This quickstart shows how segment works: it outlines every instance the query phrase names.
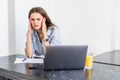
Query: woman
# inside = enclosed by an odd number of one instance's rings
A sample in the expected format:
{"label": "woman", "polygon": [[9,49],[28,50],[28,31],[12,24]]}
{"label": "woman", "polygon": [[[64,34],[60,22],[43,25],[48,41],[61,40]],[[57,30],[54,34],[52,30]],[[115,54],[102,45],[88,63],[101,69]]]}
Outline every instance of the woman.
{"label": "woman", "polygon": [[25,51],[27,57],[30,58],[34,56],[32,55],[38,55],[36,56],[44,55],[44,51],[47,45],[48,46],[53,46],[60,45],[60,36],[58,27],[55,26],[51,21],[51,20],[44,9],[40,7],[33,7],[30,11],[28,16],[29,20],[29,24],[28,28],[27,39]]}

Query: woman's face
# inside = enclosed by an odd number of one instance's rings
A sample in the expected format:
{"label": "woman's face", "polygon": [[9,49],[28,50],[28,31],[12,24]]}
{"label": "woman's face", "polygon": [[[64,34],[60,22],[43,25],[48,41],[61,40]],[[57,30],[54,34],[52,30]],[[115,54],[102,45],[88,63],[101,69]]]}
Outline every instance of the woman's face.
{"label": "woman's face", "polygon": [[29,20],[31,24],[31,27],[36,30],[37,30],[41,29],[43,17],[41,14],[37,13],[32,13],[30,16]]}

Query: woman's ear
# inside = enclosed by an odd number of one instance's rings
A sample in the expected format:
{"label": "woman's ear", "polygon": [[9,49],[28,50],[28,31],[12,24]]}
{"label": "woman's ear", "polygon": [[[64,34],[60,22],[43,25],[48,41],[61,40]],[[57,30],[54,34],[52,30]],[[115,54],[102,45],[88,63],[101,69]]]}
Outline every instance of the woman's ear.
{"label": "woman's ear", "polygon": [[43,19],[44,23],[46,20],[46,18],[44,16]]}

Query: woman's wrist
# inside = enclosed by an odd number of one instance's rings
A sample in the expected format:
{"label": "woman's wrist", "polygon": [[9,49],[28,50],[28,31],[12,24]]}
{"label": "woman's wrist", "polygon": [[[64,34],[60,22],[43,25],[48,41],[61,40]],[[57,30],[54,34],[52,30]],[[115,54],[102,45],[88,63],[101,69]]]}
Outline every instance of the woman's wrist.
{"label": "woman's wrist", "polygon": [[48,35],[47,34],[43,34],[43,39],[48,39]]}
{"label": "woman's wrist", "polygon": [[29,32],[28,31],[27,36],[31,37],[33,35],[31,34],[33,33]]}
{"label": "woman's wrist", "polygon": [[46,39],[43,39],[43,41],[48,42],[49,41],[47,37]]}
{"label": "woman's wrist", "polygon": [[43,41],[48,42],[48,35],[46,34],[44,34],[43,39]]}

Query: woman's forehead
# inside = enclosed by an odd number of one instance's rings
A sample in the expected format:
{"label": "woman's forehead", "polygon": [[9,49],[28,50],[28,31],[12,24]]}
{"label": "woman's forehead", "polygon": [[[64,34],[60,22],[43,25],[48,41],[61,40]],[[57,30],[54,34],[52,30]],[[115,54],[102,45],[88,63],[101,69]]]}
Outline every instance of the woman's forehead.
{"label": "woman's forehead", "polygon": [[39,13],[32,13],[30,16],[30,18],[39,18],[44,17]]}

